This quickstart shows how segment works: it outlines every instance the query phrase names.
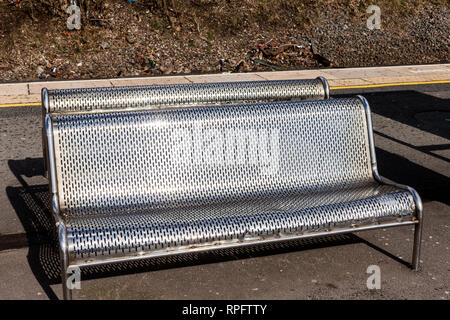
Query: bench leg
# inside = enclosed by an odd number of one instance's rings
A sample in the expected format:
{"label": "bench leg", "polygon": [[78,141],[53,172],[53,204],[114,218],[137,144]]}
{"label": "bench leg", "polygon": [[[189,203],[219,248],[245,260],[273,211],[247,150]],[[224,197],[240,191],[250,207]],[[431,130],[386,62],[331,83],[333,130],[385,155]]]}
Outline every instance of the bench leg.
{"label": "bench leg", "polygon": [[72,300],[72,290],[68,286],[68,279],[69,269],[67,248],[66,229],[64,223],[59,222],[57,225],[59,237],[60,260],[61,262],[61,277],[63,293],[63,300]]}
{"label": "bench leg", "polygon": [[72,300],[72,290],[68,288],[67,283],[68,278],[67,277],[67,269],[66,267],[62,265],[62,270],[61,277],[62,281],[63,299],[66,300]]}
{"label": "bench leg", "polygon": [[49,160],[47,146],[46,133],[44,128],[43,130],[43,139],[42,143],[43,147],[43,151],[44,169],[44,177],[48,179],[50,179],[49,174],[49,163],[48,165]]}
{"label": "bench leg", "polygon": [[420,253],[422,234],[422,219],[419,219],[419,222],[415,225],[414,234],[414,244],[412,262],[412,267],[414,271],[418,271],[420,268]]}

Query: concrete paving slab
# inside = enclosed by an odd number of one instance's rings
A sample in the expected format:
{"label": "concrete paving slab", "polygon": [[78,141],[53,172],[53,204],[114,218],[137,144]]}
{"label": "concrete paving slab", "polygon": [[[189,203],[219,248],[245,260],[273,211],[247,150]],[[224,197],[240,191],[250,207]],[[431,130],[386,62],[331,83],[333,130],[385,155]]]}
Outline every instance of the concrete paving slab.
{"label": "concrete paving slab", "polygon": [[[397,83],[419,82],[432,81],[443,81],[450,80],[450,72],[445,74],[427,75],[426,74],[420,75],[404,75],[397,77],[384,77],[366,78],[365,80],[371,84]],[[441,80],[435,80],[439,78]]]}
{"label": "concrete paving slab", "polygon": [[0,96],[0,107],[8,107],[8,105],[24,105],[31,104],[40,103],[41,98],[40,94],[35,94],[31,95],[25,94],[27,95],[5,95]]}
{"label": "concrete paving slab", "polygon": [[17,299],[38,300],[50,299],[37,279],[27,259],[28,248],[24,248],[22,249],[2,251],[0,253],[0,300],[13,300]]}
{"label": "concrete paving slab", "polygon": [[156,85],[179,84],[183,84],[192,83],[186,77],[182,76],[169,76],[167,77],[157,77],[137,78],[115,79],[111,79],[111,84],[114,86],[128,86],[149,85]]}
{"label": "concrete paving slab", "polygon": [[357,86],[361,86],[369,84],[369,82],[363,79],[327,79],[330,86],[331,87],[338,87]]}
{"label": "concrete paving slab", "polygon": [[432,64],[434,65],[427,65],[407,66],[403,66],[399,69],[403,68],[406,69],[410,72],[417,73],[424,73],[435,72],[439,71],[444,70],[450,71],[450,64],[440,64],[436,65]]}
{"label": "concrete paving slab", "polygon": [[0,92],[2,96],[19,95],[27,95],[28,93],[28,84],[26,83],[13,83],[11,84],[0,84]]}
{"label": "concrete paving slab", "polygon": [[85,81],[81,80],[71,81],[55,81],[37,82],[29,83],[29,92],[31,95],[36,94],[40,94],[41,90],[45,87],[50,90],[57,89],[73,89],[77,88],[100,87],[112,87],[111,80],[107,79],[104,80],[100,79],[98,80],[93,80]]}
{"label": "concrete paving slab", "polygon": [[344,69],[328,69],[324,70],[324,74],[326,75],[327,79],[350,79],[354,78],[363,79],[377,77],[394,77],[401,76],[401,71],[394,68],[366,68],[362,69],[352,68],[346,68]]}
{"label": "concrete paving slab", "polygon": [[307,79],[313,79],[324,75],[324,69],[322,70],[299,70],[293,71],[271,72],[262,72],[256,74],[266,80],[284,80]]}
{"label": "concrete paving slab", "polygon": [[244,73],[238,74],[226,73],[221,74],[201,75],[191,75],[193,76],[187,75],[186,77],[190,82],[195,83],[203,83],[220,82],[224,82],[247,81],[261,81],[265,79],[258,74],[254,73]]}

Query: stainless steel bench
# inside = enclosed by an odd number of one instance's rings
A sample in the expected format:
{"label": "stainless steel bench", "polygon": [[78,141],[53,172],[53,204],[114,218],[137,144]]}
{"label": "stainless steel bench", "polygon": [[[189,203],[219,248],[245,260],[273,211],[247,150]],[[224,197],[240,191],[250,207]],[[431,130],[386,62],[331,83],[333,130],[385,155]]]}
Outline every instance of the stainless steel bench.
{"label": "stainless steel bench", "polygon": [[45,126],[49,149],[50,188],[60,241],[64,298],[72,297],[66,282],[68,269],[191,252],[203,251],[398,226],[416,225],[412,267],[418,269],[422,221],[422,203],[417,193],[410,187],[383,182],[377,171],[369,106],[366,100],[361,96],[353,98],[311,101],[298,101],[188,108],[72,114],[46,114]]}
{"label": "stainless steel bench", "polygon": [[[329,85],[324,77],[313,79],[266,81],[232,82],[143,86],[71,89],[47,90],[45,87],[42,91],[42,106],[43,122],[47,114],[81,113],[129,110],[152,109],[174,107],[184,107],[204,105],[216,105],[295,100],[317,100],[329,98]],[[46,166],[45,171],[47,175],[48,160],[47,147],[45,135],[43,131],[43,152]]]}

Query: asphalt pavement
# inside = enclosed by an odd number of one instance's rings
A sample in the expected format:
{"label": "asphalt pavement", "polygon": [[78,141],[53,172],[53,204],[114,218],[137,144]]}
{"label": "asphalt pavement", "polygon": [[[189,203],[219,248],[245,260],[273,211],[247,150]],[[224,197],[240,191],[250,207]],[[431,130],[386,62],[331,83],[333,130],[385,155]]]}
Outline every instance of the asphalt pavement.
{"label": "asphalt pavement", "polygon": [[[422,250],[422,270],[418,272],[411,271],[408,266],[412,254],[413,232],[411,227],[377,230],[342,236],[229,251],[224,250],[209,254],[197,254],[82,270],[82,289],[74,292],[74,299],[398,299],[450,299],[450,84],[431,84],[424,85],[336,90],[331,92],[333,97],[361,94],[367,98],[372,108],[377,158],[381,175],[390,180],[414,187],[424,200],[424,228]],[[36,106],[0,108],[0,299],[56,299],[62,296],[59,275],[59,260],[53,234],[53,222],[49,209],[48,183],[44,176],[41,139],[41,110]],[[366,285],[369,265],[379,265],[381,272],[381,290],[369,290]]]}

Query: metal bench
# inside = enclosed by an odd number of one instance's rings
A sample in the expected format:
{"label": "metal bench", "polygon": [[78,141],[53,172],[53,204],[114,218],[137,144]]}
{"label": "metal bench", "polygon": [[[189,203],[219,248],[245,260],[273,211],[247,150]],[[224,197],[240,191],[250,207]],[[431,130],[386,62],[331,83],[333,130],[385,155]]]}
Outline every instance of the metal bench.
{"label": "metal bench", "polygon": [[[149,109],[175,107],[184,107],[204,105],[216,105],[295,100],[317,100],[329,98],[329,85],[325,78],[319,76],[315,79],[236,82],[230,82],[141,86],[132,86],[97,88],[47,90],[43,87],[42,94],[42,113],[44,122],[46,114],[81,113],[112,111]],[[46,138],[43,130],[43,152],[46,166],[45,173],[47,175],[48,160]]]}
{"label": "metal bench", "polygon": [[369,105],[362,96],[353,98],[307,101],[273,102],[269,103],[169,109],[73,114],[48,114],[44,120],[49,149],[50,187],[59,236],[62,265],[62,283],[65,298],[72,298],[66,282],[68,270],[75,266],[82,267],[185,253],[203,251],[398,226],[415,225],[415,234],[412,267],[418,270],[422,222],[422,203],[416,191],[406,186],[383,182],[377,171]]}

